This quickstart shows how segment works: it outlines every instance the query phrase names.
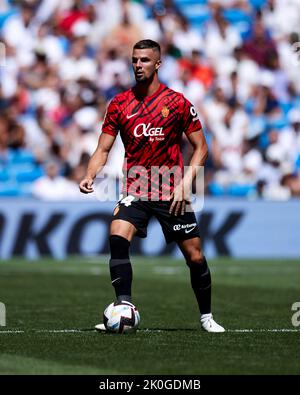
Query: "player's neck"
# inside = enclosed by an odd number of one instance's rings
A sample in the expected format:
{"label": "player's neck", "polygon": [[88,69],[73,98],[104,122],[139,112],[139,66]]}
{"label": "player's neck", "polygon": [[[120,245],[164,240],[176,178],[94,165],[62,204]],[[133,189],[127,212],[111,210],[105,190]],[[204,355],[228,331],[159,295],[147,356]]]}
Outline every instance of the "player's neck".
{"label": "player's neck", "polygon": [[150,96],[154,94],[159,88],[160,86],[160,82],[158,79],[154,79],[150,84],[144,83],[137,83],[135,87],[135,91],[137,96],[142,99],[148,96]]}

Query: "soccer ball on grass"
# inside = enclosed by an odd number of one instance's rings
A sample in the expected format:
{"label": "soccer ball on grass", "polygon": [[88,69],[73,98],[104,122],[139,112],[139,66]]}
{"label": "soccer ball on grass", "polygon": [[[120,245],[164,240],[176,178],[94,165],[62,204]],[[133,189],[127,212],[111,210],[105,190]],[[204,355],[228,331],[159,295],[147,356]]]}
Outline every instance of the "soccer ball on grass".
{"label": "soccer ball on grass", "polygon": [[136,307],[131,303],[126,301],[112,303],[106,308],[103,314],[103,320],[105,327],[108,332],[117,333],[135,333],[140,322],[140,316],[138,311]]}

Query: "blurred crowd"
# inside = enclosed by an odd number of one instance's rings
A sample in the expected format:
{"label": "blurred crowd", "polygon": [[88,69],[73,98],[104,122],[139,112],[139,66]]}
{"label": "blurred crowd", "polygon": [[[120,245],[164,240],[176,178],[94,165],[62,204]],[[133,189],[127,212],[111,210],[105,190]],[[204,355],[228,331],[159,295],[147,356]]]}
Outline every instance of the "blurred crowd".
{"label": "blurred crowd", "polygon": [[[210,149],[205,178],[207,194],[215,196],[244,196],[250,198],[261,197],[268,199],[285,200],[300,194],[300,1],[296,0],[72,0],[1,0],[0,8],[0,196],[33,196],[45,200],[81,199],[77,184],[84,176],[88,160],[96,147],[108,101],[116,94],[129,88],[134,82],[131,66],[131,53],[133,44],[141,39],[149,38],[160,42],[163,52],[160,80],[171,88],[184,94],[198,110]],[[119,137],[109,158],[109,168],[105,177],[121,176],[121,169],[124,153]],[[190,154],[189,142],[184,140],[183,149],[186,164]]]}

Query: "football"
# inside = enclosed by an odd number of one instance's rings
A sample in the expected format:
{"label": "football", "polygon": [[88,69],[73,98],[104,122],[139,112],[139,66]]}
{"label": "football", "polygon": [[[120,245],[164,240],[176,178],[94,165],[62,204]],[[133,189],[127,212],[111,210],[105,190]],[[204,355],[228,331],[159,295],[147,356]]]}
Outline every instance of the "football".
{"label": "football", "polygon": [[103,320],[105,327],[108,332],[117,333],[134,333],[137,329],[140,322],[140,316],[138,311],[136,307],[131,303],[126,301],[112,303],[106,308],[103,314]]}

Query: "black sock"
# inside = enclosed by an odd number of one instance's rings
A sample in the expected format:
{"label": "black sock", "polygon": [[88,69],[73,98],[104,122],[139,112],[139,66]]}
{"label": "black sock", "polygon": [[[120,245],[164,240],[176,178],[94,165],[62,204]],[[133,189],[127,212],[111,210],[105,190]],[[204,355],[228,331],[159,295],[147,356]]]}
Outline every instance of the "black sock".
{"label": "black sock", "polygon": [[198,263],[191,263],[187,262],[190,269],[190,273],[191,283],[193,289],[198,303],[199,309],[201,314],[206,314],[211,313],[211,278],[210,271],[207,264],[205,257]]}
{"label": "black sock", "polygon": [[121,301],[122,300],[126,301],[131,302],[131,296],[132,274],[132,268],[131,263],[129,257],[129,250],[130,242],[126,239],[120,236],[110,236],[110,240],[111,258],[109,262],[111,279],[113,285],[115,290],[117,301]]}

